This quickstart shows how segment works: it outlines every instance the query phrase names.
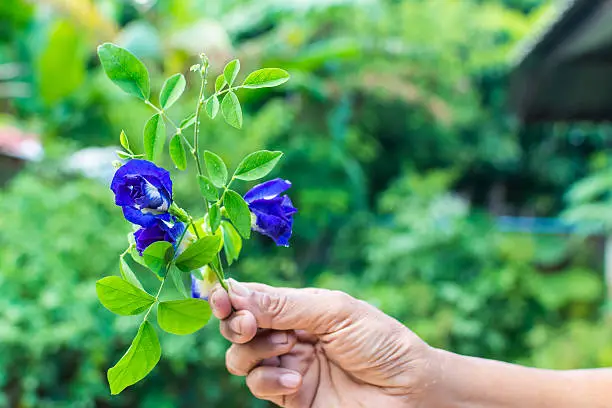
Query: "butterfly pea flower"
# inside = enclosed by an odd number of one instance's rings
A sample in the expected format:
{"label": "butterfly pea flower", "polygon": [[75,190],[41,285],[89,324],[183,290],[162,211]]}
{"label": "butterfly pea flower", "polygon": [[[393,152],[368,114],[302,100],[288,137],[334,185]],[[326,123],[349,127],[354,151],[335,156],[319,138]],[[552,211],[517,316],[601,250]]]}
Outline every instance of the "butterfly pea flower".
{"label": "butterfly pea flower", "polygon": [[164,214],[155,220],[154,224],[147,227],[142,227],[134,233],[136,248],[140,255],[142,255],[145,249],[154,242],[162,241],[166,241],[172,244],[176,248],[177,242],[185,230],[185,224],[181,222],[177,222],[173,217],[168,214]]}
{"label": "butterfly pea flower", "polygon": [[244,197],[254,218],[252,229],[273,239],[277,246],[289,246],[289,240],[292,234],[293,218],[293,214],[297,212],[290,199],[287,195],[280,195],[292,186],[289,181],[278,178],[263,183],[256,186],[246,193]]}
{"label": "butterfly pea flower", "polygon": [[192,272],[191,277],[192,282],[191,287],[191,293],[193,298],[197,298],[202,299],[208,301],[210,293],[214,285],[217,281],[217,278],[213,270],[209,266],[205,266],[196,271]]}
{"label": "butterfly pea flower", "polygon": [[114,193],[116,205],[121,206],[125,217],[129,221],[143,227],[155,227],[160,230],[159,219],[164,220],[172,203],[172,182],[168,171],[146,160],[133,159],[124,164],[116,171],[111,184],[111,189]]}

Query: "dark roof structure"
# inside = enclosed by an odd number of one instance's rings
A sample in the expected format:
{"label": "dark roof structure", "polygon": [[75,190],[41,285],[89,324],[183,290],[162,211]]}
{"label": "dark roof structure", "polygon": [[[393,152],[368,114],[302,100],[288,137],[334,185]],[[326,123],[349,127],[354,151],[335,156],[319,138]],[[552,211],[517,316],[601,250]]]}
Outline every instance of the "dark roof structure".
{"label": "dark roof structure", "polygon": [[612,121],[612,0],[570,0],[554,21],[523,52],[511,75],[510,106],[523,122],[556,121]]}

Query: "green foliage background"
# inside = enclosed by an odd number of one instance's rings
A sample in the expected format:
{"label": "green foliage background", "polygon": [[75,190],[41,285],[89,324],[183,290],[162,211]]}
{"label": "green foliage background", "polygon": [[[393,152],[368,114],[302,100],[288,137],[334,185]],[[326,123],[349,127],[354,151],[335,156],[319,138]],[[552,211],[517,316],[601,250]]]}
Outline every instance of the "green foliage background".
{"label": "green foliage background", "polygon": [[[226,374],[223,364],[226,345],[213,322],[196,336],[180,337],[160,333],[165,359],[146,380],[111,399],[104,371],[120,357],[137,329],[138,318],[116,318],[97,302],[94,280],[118,272],[117,256],[125,247],[124,237],[130,230],[105,183],[69,172],[62,157],[82,147],[114,145],[122,128],[138,149],[143,124],[152,112],[114,87],[99,68],[94,47],[104,41],[115,41],[143,58],[153,75],[152,92],[157,93],[164,78],[176,72],[187,73],[200,51],[207,52],[217,72],[231,57],[240,57],[244,73],[261,66],[278,66],[289,70],[293,79],[280,89],[241,94],[245,111],[245,131],[234,130],[219,121],[203,123],[201,147],[219,152],[233,166],[248,152],[266,147],[287,153],[277,174],[294,182],[291,195],[299,210],[291,249],[279,249],[263,238],[247,243],[245,256],[229,272],[238,279],[293,286],[310,285],[340,289],[371,302],[408,325],[432,345],[468,354],[552,368],[612,366],[612,327],[605,315],[600,241],[569,236],[505,233],[497,227],[494,215],[556,216],[566,209],[568,218],[608,224],[610,177],[606,127],[562,125],[521,128],[506,112],[507,79],[518,42],[536,29],[550,2],[539,0],[405,0],[199,1],[42,0],[33,5],[25,0],[4,0],[0,4],[0,75],[9,63],[20,66],[18,75],[0,76],[0,120],[42,134],[46,159],[29,166],[0,191],[0,406],[39,407],[143,407],[206,406],[261,407],[267,405],[250,397],[242,380]],[[174,173],[177,200],[197,212],[198,195],[189,190],[195,175]],[[194,88],[170,112],[177,121],[190,112]]]}

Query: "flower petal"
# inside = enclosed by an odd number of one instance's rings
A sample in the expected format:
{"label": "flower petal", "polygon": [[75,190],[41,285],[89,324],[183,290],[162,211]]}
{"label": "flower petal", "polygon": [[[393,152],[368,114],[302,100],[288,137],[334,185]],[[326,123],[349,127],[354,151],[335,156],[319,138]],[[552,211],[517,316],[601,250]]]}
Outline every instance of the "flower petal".
{"label": "flower petal", "polygon": [[160,214],[146,213],[146,214],[134,207],[128,206],[122,207],[125,219],[132,223],[139,225],[143,227],[150,227],[156,224],[157,220],[161,220],[170,221],[170,215],[166,213]]}
{"label": "flower petal", "polygon": [[244,195],[244,198],[247,203],[250,203],[256,200],[269,199],[276,197],[291,187],[291,182],[284,180],[280,178],[274,179],[255,186]]}
{"label": "flower petal", "polygon": [[256,216],[256,222],[252,229],[273,239],[278,246],[288,246],[288,241],[291,235],[292,231],[291,232],[293,221],[291,218],[282,218],[276,215],[267,214],[256,210],[253,211]]}
{"label": "flower petal", "polygon": [[111,190],[115,193],[116,199],[116,204],[121,206],[125,205],[121,200],[124,196],[125,191],[121,188],[125,186],[127,177],[132,176],[142,176],[157,188],[164,189],[170,198],[172,194],[172,183],[169,172],[149,161],[137,159],[132,159],[123,165],[116,171],[110,186]]}

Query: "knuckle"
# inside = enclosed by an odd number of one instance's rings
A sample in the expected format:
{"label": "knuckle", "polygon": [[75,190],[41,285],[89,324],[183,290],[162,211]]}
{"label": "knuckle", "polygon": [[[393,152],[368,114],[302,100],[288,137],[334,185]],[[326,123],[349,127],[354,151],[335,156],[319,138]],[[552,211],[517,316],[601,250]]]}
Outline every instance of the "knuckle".
{"label": "knuckle", "polygon": [[330,292],[331,302],[330,302],[334,312],[352,312],[357,306],[357,300],[352,297],[344,292],[335,290]]}
{"label": "knuckle", "polygon": [[281,315],[286,308],[287,302],[287,297],[274,294],[263,293],[260,299],[260,307],[265,313],[269,315],[273,318]]}

